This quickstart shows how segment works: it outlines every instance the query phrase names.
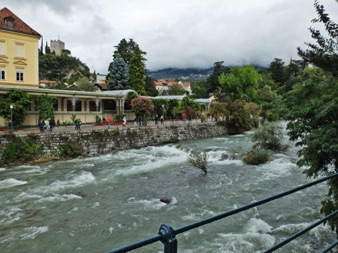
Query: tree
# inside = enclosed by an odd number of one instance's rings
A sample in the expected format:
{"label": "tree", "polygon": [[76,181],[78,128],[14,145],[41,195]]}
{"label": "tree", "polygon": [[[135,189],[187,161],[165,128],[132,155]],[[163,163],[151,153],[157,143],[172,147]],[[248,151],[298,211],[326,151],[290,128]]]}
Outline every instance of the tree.
{"label": "tree", "polygon": [[270,64],[267,70],[271,75],[272,79],[280,86],[284,85],[285,81],[288,79],[286,70],[285,65],[285,63],[281,60],[283,59],[275,58]]}
{"label": "tree", "polygon": [[219,86],[219,77],[222,73],[226,74],[229,72],[229,68],[223,66],[224,61],[219,61],[221,62],[215,62],[214,64],[214,68],[213,73],[209,76],[207,80],[208,84],[208,90],[207,88],[208,93],[212,93],[216,91]]}
{"label": "tree", "polygon": [[[13,118],[13,126],[16,127],[21,126],[25,119],[25,117],[31,103],[29,96],[26,92],[16,89],[11,89],[5,96],[5,98],[0,100],[0,115],[9,123],[11,119],[11,115]],[[13,105],[13,109],[10,108],[11,105]]]}
{"label": "tree", "polygon": [[252,101],[256,101],[257,91],[259,83],[262,79],[259,73],[255,69],[252,65],[247,65],[243,67],[237,67],[231,68],[230,73],[226,75],[222,73],[219,78],[219,81],[222,91],[233,100],[238,99],[244,99]]}
{"label": "tree", "polygon": [[133,99],[131,104],[132,106],[132,111],[137,115],[141,116],[146,125],[147,120],[146,122],[147,117],[151,115],[153,113],[154,109],[154,105],[151,99],[143,97],[138,97],[134,99]]}
{"label": "tree", "polygon": [[145,78],[145,87],[146,93],[148,96],[152,96],[153,97],[158,96],[158,91],[157,91],[154,83],[154,79],[150,76],[147,75]]}
{"label": "tree", "polygon": [[[289,111],[285,118],[288,120],[287,130],[291,140],[296,141],[296,145],[300,147],[298,165],[307,167],[305,171],[308,176],[313,177],[323,174],[329,175],[335,173],[338,167],[338,78],[338,59],[337,55],[338,43],[338,37],[337,26],[324,11],[324,7],[315,0],[315,7],[319,17],[313,21],[323,23],[328,34],[329,38],[325,38],[319,31],[311,28],[312,37],[316,39],[317,45],[308,43],[308,49],[304,51],[298,48],[298,52],[304,61],[319,67],[324,71],[314,68],[308,69],[302,74],[307,76],[307,80],[301,82],[293,86],[285,101]],[[338,179],[336,177],[328,181],[329,189],[328,193],[322,203],[321,211],[327,215],[338,209]],[[334,217],[328,221],[332,228],[338,235],[338,218]]]}
{"label": "tree", "polygon": [[80,90],[84,91],[93,92],[97,90],[97,88],[98,87],[94,86],[93,82],[91,82],[87,77],[83,77],[76,81],[76,82],[79,89]]}
{"label": "tree", "polygon": [[[129,39],[129,43],[126,39],[122,39],[118,45],[114,47],[117,49],[114,52],[113,57],[114,59],[119,55],[123,58],[126,64],[129,65],[131,61],[132,56],[134,55],[135,51],[140,49],[138,44],[132,39]],[[147,54],[146,53],[146,52],[141,51],[142,59],[142,61],[145,61],[145,58],[142,56]]]}
{"label": "tree", "polygon": [[229,132],[229,134],[240,134],[251,129],[252,128],[252,124],[249,111],[246,107],[244,101],[240,100],[235,100],[234,102],[229,105],[229,115],[230,115],[227,121],[226,122],[226,126]]}
{"label": "tree", "polygon": [[209,97],[208,91],[207,82],[206,80],[196,80],[191,82],[192,96],[195,98],[205,98]]}
{"label": "tree", "polygon": [[185,92],[185,90],[182,85],[178,84],[174,84],[174,85],[169,86],[168,93],[170,95],[183,95]]}
{"label": "tree", "polygon": [[123,59],[123,58],[118,55],[117,55],[114,60],[114,61],[110,63],[108,71],[109,71],[109,75],[108,90],[123,90],[130,89],[128,82],[129,81],[128,66]]}
{"label": "tree", "polygon": [[145,64],[143,61],[142,52],[138,46],[137,46],[130,60],[129,67],[129,84],[133,90],[134,89],[138,94],[142,95],[146,95],[145,84]]}
{"label": "tree", "polygon": [[217,120],[221,118],[221,119],[225,119],[229,114],[229,111],[227,109],[227,105],[226,103],[214,102],[210,105],[209,113],[213,116],[211,117],[215,118]]}
{"label": "tree", "polygon": [[316,44],[310,43],[304,43],[309,47],[305,51],[298,47],[298,53],[306,63],[310,63],[330,73],[336,77],[338,77],[338,24],[331,20],[329,16],[325,11],[324,6],[319,4],[319,1],[316,0],[314,4],[318,17],[312,20],[313,23],[321,23],[323,24],[328,35],[328,37],[323,36],[321,32],[313,27],[309,29],[313,38],[316,40]]}
{"label": "tree", "polygon": [[39,112],[39,119],[43,119],[54,118],[54,104],[56,101],[56,97],[51,96],[47,95],[36,96],[37,105]]}

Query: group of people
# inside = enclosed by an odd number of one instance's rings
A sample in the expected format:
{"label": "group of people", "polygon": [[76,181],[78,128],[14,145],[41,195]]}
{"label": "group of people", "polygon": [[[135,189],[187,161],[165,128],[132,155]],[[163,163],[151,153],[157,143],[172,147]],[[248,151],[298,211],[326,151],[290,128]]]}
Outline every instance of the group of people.
{"label": "group of people", "polygon": [[[109,115],[107,119],[107,128],[110,129],[111,125],[113,122],[111,115]],[[127,125],[127,121],[126,116],[123,116],[122,122],[122,126],[125,127]]]}
{"label": "group of people", "polygon": [[46,119],[41,119],[39,123],[39,126],[40,132],[44,132],[45,130],[49,132],[52,132],[52,128],[53,129],[55,125],[55,121],[54,118],[50,118]]}
{"label": "group of people", "polygon": [[160,117],[157,115],[156,114],[154,120],[155,118],[155,125],[159,124],[158,123],[159,120],[160,122],[163,126],[164,122],[164,118],[162,114]]}

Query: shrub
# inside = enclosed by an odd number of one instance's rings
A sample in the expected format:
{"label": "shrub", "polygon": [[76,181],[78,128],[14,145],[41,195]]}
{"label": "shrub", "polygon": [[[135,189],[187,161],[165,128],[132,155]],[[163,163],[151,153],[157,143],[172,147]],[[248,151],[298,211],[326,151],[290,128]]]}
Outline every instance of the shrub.
{"label": "shrub", "polygon": [[16,163],[22,163],[31,161],[37,158],[41,154],[42,146],[41,144],[37,144],[36,141],[36,137],[34,134],[30,135],[25,139],[23,139],[19,137],[13,136],[12,142],[7,145],[3,153],[1,160],[1,162],[5,164]]}
{"label": "shrub", "polygon": [[208,172],[207,165],[207,156],[206,152],[201,152],[201,153],[195,151],[191,152],[187,162],[196,168],[201,169],[205,174]]}
{"label": "shrub", "polygon": [[276,124],[272,123],[266,123],[263,125],[255,131],[252,137],[252,141],[254,142],[254,148],[271,149],[269,150],[282,151],[288,149],[288,145],[282,143],[283,134],[282,129],[281,127]]}
{"label": "shrub", "polygon": [[270,155],[268,151],[264,150],[257,150],[253,151],[250,151],[245,154],[242,158],[243,162],[247,163],[245,164],[256,165],[263,164],[267,162],[270,158]]}
{"label": "shrub", "polygon": [[81,145],[77,142],[73,141],[70,141],[65,144],[61,144],[58,146],[59,154],[60,152],[60,157],[69,158],[74,158],[82,155],[83,153],[83,149]]}

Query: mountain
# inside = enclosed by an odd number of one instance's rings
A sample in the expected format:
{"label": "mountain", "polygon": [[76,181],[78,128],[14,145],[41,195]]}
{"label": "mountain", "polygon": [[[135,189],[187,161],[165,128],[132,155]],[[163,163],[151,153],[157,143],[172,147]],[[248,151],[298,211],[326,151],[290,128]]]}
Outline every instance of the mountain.
{"label": "mountain", "polygon": [[[149,70],[148,75],[155,79],[177,79],[181,81],[192,81],[196,80],[207,79],[209,75],[213,73],[214,69],[214,67],[209,67],[211,68],[168,68],[162,69],[155,71],[150,71]],[[255,69],[258,70],[266,70],[267,67],[258,65],[254,65]]]}
{"label": "mountain", "polygon": [[197,68],[186,68],[182,69],[180,68],[170,68],[162,69],[155,71],[150,71],[149,70],[148,75],[155,79],[176,79],[180,80],[191,81],[203,79],[207,79],[209,75],[213,72],[213,67],[209,67],[211,68],[203,68],[205,69]]}

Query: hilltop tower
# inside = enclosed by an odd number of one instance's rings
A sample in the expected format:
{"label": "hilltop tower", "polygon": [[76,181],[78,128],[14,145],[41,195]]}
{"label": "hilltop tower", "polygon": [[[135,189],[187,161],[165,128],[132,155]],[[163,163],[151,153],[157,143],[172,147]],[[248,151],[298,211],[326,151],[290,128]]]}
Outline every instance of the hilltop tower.
{"label": "hilltop tower", "polygon": [[54,51],[56,55],[60,55],[62,54],[62,50],[66,49],[65,48],[65,43],[62,41],[58,39],[59,40],[51,40],[50,43],[50,48],[52,53]]}

